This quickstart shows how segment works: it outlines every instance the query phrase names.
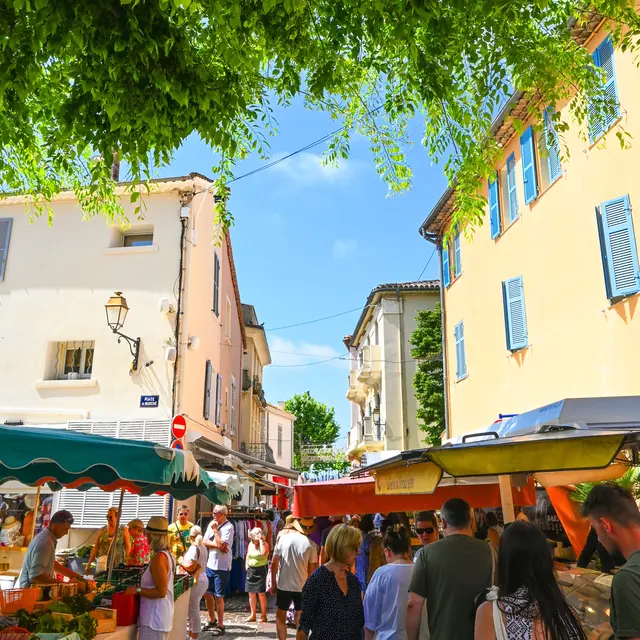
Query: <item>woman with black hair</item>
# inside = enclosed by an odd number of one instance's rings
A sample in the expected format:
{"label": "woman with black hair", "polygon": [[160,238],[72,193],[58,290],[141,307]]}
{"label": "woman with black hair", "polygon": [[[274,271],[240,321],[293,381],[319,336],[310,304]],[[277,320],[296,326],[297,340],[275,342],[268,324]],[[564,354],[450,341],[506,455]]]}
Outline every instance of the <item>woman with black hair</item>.
{"label": "woman with black hair", "polygon": [[381,640],[389,639],[400,640],[406,639],[406,620],[409,591],[409,585],[413,570],[413,564],[410,553],[410,541],[405,529],[402,527],[396,532],[390,527],[384,535],[384,551],[387,564],[377,569],[367,589],[364,602],[365,622],[365,640],[371,640],[375,637]]}
{"label": "woman with black hair", "polygon": [[372,514],[364,514],[359,521],[359,528],[362,533],[362,542],[360,546],[359,553],[356,559],[356,576],[359,580],[362,592],[365,593],[369,580],[369,561],[371,548],[374,537],[371,533],[375,531],[375,527]]}
{"label": "woman with black hair", "polygon": [[486,602],[480,606],[476,615],[474,640],[585,640],[586,636],[576,615],[566,601],[555,579],[553,559],[545,537],[541,530],[531,523],[519,520],[506,528],[499,544],[496,579],[497,585],[497,598],[489,595]]}

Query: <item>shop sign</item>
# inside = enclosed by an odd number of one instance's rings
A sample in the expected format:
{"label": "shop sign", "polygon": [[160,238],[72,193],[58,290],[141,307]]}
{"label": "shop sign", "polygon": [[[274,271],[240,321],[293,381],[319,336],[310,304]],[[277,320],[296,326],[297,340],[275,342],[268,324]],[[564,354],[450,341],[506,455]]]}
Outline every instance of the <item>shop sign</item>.
{"label": "shop sign", "polygon": [[140,408],[155,408],[159,407],[159,395],[142,395],[140,398]]}
{"label": "shop sign", "polygon": [[402,467],[387,469],[383,469],[377,472],[375,478],[375,491],[377,495],[399,495],[433,493],[437,487],[442,475],[442,470],[435,464],[428,462]]}

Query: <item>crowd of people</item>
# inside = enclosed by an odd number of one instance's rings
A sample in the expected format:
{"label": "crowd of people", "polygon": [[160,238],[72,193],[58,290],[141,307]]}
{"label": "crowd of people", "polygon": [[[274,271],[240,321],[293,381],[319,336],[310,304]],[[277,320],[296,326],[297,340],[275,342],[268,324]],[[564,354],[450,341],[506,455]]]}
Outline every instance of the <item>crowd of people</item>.
{"label": "crowd of people", "polygon": [[[556,579],[553,559],[545,534],[534,524],[523,518],[503,528],[492,517],[486,519],[484,530],[477,530],[470,505],[456,497],[442,504],[439,516],[429,510],[416,515],[415,531],[423,547],[412,557],[407,524],[383,514],[354,516],[347,525],[341,516],[333,516],[317,544],[309,537],[317,532],[314,519],[288,516],[275,528],[276,538],[273,553],[261,527],[250,530],[246,556],[246,590],[249,595],[250,621],[256,621],[259,603],[262,622],[267,620],[267,591],[276,596],[276,627],[279,640],[287,639],[288,613],[292,608],[297,640],[459,640],[586,640],[587,636],[576,613],[566,601]],[[189,597],[188,636],[196,640],[202,630],[200,608],[202,597],[207,599],[210,632],[215,635],[224,635],[224,599],[229,578],[234,531],[225,506],[214,506],[213,519],[205,532],[189,521],[189,508],[182,506],[175,524],[160,516],[151,517],[145,527],[138,519],[118,530],[117,511],[109,510],[106,527],[99,532],[90,558],[101,564],[114,552],[134,566],[146,565],[139,587],[129,587],[126,592],[140,596],[139,637],[143,640],[167,640],[173,625],[174,606],[173,587],[176,572],[190,573],[195,582]],[[601,546],[611,555],[621,554],[627,562],[612,577],[610,623],[591,631],[590,640],[640,639],[640,511],[632,495],[618,485],[607,483],[595,486],[582,507]],[[47,583],[58,573],[88,589],[93,586],[83,577],[54,561],[56,544],[70,529],[74,516],[63,510],[52,516],[49,526],[34,538],[26,554],[19,586]]]}

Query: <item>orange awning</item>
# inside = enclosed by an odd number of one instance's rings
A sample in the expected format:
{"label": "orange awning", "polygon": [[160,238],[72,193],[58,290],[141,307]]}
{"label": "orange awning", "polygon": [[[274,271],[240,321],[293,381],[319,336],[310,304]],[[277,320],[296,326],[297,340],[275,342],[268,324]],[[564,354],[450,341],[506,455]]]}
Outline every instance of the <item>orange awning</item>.
{"label": "orange awning", "polygon": [[[440,509],[443,503],[450,498],[459,497],[465,499],[472,508],[497,507],[501,505],[500,493],[498,483],[440,486],[432,494],[398,495],[375,495],[375,481],[372,476],[353,479],[345,478],[335,481],[300,484],[294,485],[294,501],[293,514],[299,517],[315,517],[331,515],[398,512]],[[528,484],[520,489],[512,488],[515,506],[532,506],[537,504],[533,479],[529,479]]]}

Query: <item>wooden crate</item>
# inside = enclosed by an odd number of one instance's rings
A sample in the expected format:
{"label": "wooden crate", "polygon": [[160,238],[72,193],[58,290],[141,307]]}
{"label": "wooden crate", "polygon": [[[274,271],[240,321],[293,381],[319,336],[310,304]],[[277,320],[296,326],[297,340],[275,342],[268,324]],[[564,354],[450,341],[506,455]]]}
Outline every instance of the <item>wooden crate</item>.
{"label": "wooden crate", "polygon": [[116,631],[117,623],[117,610],[106,608],[98,608],[90,612],[91,616],[95,618],[98,624],[97,631],[98,634],[109,633]]}

